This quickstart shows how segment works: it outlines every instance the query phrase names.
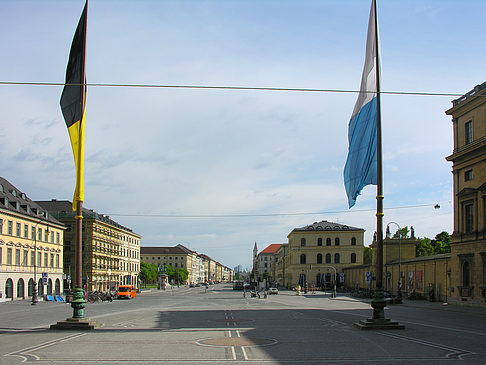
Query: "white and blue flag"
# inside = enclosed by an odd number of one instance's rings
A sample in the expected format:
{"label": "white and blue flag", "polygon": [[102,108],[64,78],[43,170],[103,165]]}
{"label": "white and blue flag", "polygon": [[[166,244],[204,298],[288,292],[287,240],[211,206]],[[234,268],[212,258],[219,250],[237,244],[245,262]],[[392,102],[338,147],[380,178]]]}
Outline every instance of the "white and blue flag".
{"label": "white and blue flag", "polygon": [[348,155],[344,171],[344,181],[348,199],[349,209],[355,205],[357,197],[365,186],[370,184],[377,185],[377,88],[376,75],[378,64],[377,55],[376,57],[375,16],[374,1],[372,1],[368,29],[366,49],[366,55],[361,82],[360,91],[349,125],[348,133],[349,147]]}

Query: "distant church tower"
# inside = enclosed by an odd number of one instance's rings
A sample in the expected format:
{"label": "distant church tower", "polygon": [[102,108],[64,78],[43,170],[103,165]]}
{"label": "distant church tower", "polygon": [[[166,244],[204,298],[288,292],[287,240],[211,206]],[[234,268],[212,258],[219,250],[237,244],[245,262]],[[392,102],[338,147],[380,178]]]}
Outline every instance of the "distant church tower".
{"label": "distant church tower", "polygon": [[258,252],[256,240],[255,242],[253,252],[253,270],[252,270],[254,275],[256,276],[258,274],[257,271],[257,258]]}

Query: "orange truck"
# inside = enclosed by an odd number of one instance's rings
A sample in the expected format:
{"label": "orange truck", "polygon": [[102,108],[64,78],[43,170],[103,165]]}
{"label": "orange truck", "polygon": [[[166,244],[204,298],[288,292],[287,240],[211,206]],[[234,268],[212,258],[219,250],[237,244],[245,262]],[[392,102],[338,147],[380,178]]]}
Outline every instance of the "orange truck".
{"label": "orange truck", "polygon": [[136,290],[133,285],[120,285],[117,292],[117,297],[118,299],[125,298],[129,299],[137,297],[136,296]]}

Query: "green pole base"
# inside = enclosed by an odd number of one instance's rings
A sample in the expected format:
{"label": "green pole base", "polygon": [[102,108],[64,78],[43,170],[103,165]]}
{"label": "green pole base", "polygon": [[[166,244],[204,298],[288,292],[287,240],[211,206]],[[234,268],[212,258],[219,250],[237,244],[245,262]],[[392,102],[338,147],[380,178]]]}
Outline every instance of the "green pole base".
{"label": "green pole base", "polygon": [[374,297],[371,303],[371,305],[373,309],[373,320],[385,320],[385,314],[384,309],[386,306],[386,302],[384,297],[384,293],[383,289],[376,289],[375,292]]}
{"label": "green pole base", "polygon": [[71,307],[73,308],[73,314],[72,318],[77,319],[83,319],[85,318],[84,313],[84,309],[86,305],[86,302],[84,296],[84,292],[82,288],[75,288],[74,291],[73,295],[73,299],[71,303]]}

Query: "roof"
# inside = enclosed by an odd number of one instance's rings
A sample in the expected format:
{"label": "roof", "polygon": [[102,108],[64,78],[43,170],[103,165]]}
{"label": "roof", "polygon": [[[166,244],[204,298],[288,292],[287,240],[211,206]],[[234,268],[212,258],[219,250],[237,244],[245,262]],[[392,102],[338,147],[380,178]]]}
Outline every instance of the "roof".
{"label": "roof", "polygon": [[[72,209],[72,203],[67,200],[59,200],[53,199],[49,201],[37,201],[38,204],[45,209],[46,209],[56,218],[61,221],[71,221],[75,219],[75,213]],[[130,228],[123,226],[109,217],[95,211],[91,209],[88,209],[83,207],[82,211],[84,219],[93,219],[101,221],[110,225],[114,227],[128,231],[136,235]]]}
{"label": "roof", "polygon": [[484,92],[482,92],[485,88],[486,90],[486,82],[481,83],[483,84],[477,85],[471,90],[470,91],[459,98],[452,101],[453,107],[445,112],[447,113],[445,114],[452,114],[452,110],[457,106],[458,106],[466,101],[470,100],[474,97],[481,91],[482,94]]}
{"label": "roof", "polygon": [[175,255],[185,255],[189,254],[188,252],[178,245],[177,246],[161,247],[153,246],[147,247],[141,246],[140,249],[140,254],[143,255],[151,255],[149,254],[156,255],[172,254]]}
{"label": "roof", "polygon": [[364,229],[362,228],[355,227],[323,220],[319,222],[315,222],[312,224],[299,228],[295,228],[292,232],[299,231],[358,231],[364,231]]}
{"label": "roof", "polygon": [[22,214],[22,215],[39,220],[43,220],[47,223],[62,225],[56,218],[50,215],[48,211],[37,203],[28,198],[26,194],[10,183],[9,181],[2,177],[0,177],[0,208],[13,212]]}
{"label": "roof", "polygon": [[270,244],[270,245],[266,247],[263,251],[260,252],[260,254],[272,254],[276,253],[278,249],[283,245],[281,244]]}

